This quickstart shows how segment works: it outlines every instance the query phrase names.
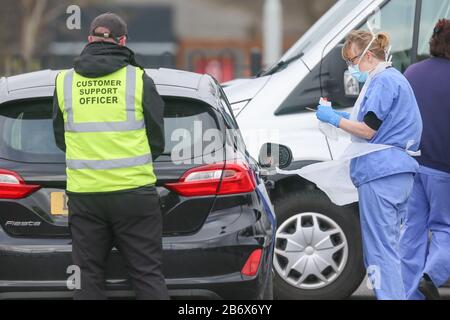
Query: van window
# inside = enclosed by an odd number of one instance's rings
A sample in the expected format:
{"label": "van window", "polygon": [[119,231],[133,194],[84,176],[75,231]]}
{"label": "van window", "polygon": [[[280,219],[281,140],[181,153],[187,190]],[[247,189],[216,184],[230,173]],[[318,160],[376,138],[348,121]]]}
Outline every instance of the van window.
{"label": "van window", "polygon": [[[390,43],[392,47],[391,50],[393,66],[403,73],[411,63],[413,41],[414,25],[416,0],[391,0],[384,6],[380,8],[380,23],[376,31],[383,31],[389,33],[391,39]],[[360,29],[369,30],[367,23]],[[430,1],[423,1],[428,4]]]}
{"label": "van window", "polygon": [[[347,66],[341,56],[341,50],[345,39],[343,34],[341,42],[324,56],[319,64],[314,67],[311,71],[296,87],[275,112],[275,115],[283,115],[304,112],[309,112],[306,107],[312,107],[316,106],[321,96],[326,97],[333,101],[333,106],[337,108],[343,108],[353,106],[360,91],[360,85],[351,76],[347,70]],[[416,0],[391,0],[380,8],[378,25],[375,31],[384,31],[389,33],[391,37],[391,52],[393,59],[393,66],[403,72],[411,63],[415,14]],[[367,23],[363,23],[360,29],[369,30]],[[323,32],[329,32],[329,28]]]}
{"label": "van window", "polygon": [[423,1],[422,4],[420,24],[419,38],[418,51],[418,59],[421,60],[429,57],[430,53],[429,48],[429,41],[433,33],[434,27],[438,20],[443,18],[450,19],[450,0],[443,0],[439,1]]}

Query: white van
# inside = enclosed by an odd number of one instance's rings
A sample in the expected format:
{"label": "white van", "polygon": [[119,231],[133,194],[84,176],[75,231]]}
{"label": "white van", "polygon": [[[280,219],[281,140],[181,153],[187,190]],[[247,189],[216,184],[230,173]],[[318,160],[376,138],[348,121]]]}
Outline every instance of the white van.
{"label": "white van", "polygon": [[[294,159],[288,171],[316,162],[337,158],[349,141],[342,137],[337,141],[327,139],[318,129],[318,123],[314,112],[309,111],[307,107],[316,107],[321,96],[329,98],[335,108],[350,111],[360,90],[359,85],[348,73],[346,64],[341,57],[341,49],[346,35],[353,29],[368,29],[368,20],[390,34],[394,67],[403,72],[411,64],[429,56],[429,41],[438,18],[450,18],[450,0],[340,0],[283,56],[279,63],[252,79],[239,79],[223,85],[242,130],[267,128],[279,130],[279,143],[290,146]],[[312,299],[343,298],[351,295],[360,284],[364,276],[357,204],[341,207],[333,205],[325,195],[312,184],[296,175],[278,175],[273,178],[275,184],[271,193],[278,219],[277,239],[274,257],[275,280],[274,285],[276,297],[283,299]],[[256,157],[260,146],[247,143],[251,154]]]}

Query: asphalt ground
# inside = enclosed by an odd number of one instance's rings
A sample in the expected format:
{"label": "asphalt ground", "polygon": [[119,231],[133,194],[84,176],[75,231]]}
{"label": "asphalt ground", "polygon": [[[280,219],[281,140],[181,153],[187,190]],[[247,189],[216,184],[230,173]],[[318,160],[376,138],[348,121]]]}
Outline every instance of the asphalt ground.
{"label": "asphalt ground", "polygon": [[[352,300],[372,300],[376,299],[374,294],[372,290],[367,287],[367,280],[365,279],[362,283],[358,289],[349,299]],[[450,287],[439,288],[442,300],[450,300]]]}

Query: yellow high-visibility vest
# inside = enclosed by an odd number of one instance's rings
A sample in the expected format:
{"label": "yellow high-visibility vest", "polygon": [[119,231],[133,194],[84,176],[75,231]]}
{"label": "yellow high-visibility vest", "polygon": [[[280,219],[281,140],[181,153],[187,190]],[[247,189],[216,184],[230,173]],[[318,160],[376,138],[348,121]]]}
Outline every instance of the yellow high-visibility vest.
{"label": "yellow high-visibility vest", "polygon": [[151,152],[145,128],[142,103],[143,83],[142,75],[144,71],[133,66],[126,66],[108,75],[97,78],[89,78],[81,76],[72,69],[60,72],[57,77],[56,84],[58,103],[64,118],[66,151],[67,190],[71,192],[85,193],[96,192],[108,192],[135,188],[156,183],[156,177],[153,168]]}

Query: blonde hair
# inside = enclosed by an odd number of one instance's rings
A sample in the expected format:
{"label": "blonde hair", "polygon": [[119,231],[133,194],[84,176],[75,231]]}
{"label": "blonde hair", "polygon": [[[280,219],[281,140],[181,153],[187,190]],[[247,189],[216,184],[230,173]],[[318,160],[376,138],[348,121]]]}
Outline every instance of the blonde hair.
{"label": "blonde hair", "polygon": [[[371,32],[362,30],[353,30],[347,35],[345,43],[342,49],[342,57],[346,60],[351,59],[351,49],[353,43],[358,49],[363,50],[369,45],[373,38],[373,34]],[[388,33],[384,32],[380,32],[375,35],[375,39],[372,43],[368,50],[372,52],[375,57],[381,60],[386,60],[386,53],[389,47],[390,37]]]}

